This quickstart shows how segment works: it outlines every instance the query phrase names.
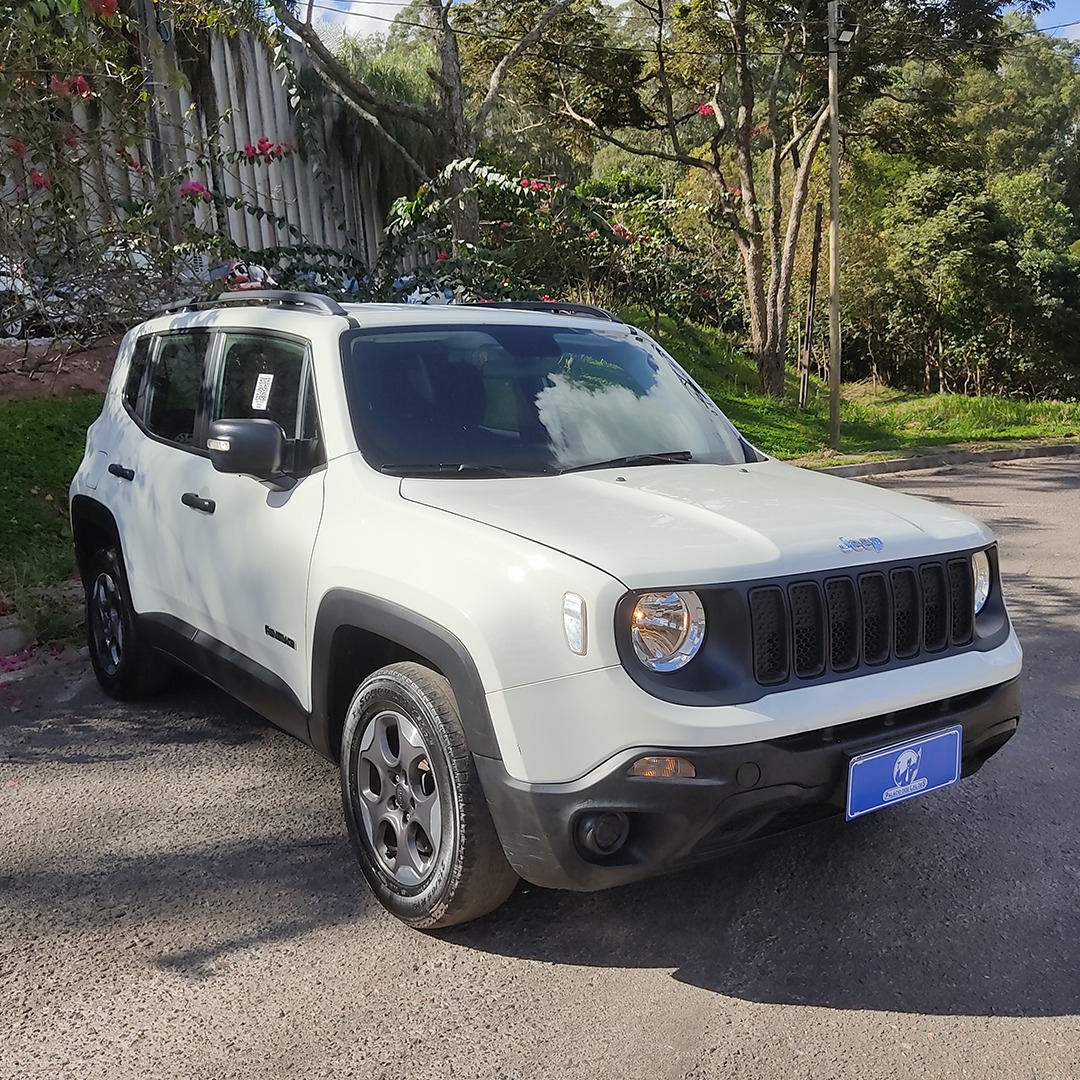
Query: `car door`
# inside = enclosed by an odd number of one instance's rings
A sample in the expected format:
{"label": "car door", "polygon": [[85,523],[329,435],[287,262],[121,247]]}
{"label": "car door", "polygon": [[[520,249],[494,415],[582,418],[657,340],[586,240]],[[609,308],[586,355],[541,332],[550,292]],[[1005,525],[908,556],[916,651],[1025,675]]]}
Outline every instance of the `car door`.
{"label": "car door", "polygon": [[192,624],[211,637],[221,657],[271,686],[282,680],[306,711],[310,706],[308,581],[310,562],[323,507],[324,462],[308,343],[300,339],[263,332],[220,331],[212,353],[207,391],[206,419],[272,418],[283,429],[287,450],[286,470],[297,482],[286,491],[252,476],[218,473],[203,455],[191,471],[176,474],[169,497],[181,521],[179,532]]}
{"label": "car door", "polygon": [[195,595],[188,582],[188,558],[183,536],[182,504],[172,496],[192,484],[208,461],[204,447],[205,362],[212,336],[206,329],[151,334],[136,344],[125,388],[125,408],[132,422],[123,426],[101,486],[118,525],[127,575],[136,611],[166,622],[196,625]]}

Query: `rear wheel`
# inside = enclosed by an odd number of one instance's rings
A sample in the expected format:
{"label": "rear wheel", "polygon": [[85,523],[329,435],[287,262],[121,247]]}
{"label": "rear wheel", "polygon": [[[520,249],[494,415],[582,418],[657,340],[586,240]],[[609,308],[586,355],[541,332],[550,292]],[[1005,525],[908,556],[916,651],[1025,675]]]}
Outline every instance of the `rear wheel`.
{"label": "rear wheel", "polygon": [[494,910],[508,898],[519,880],[503,854],[467,744],[454,697],[445,677],[411,661],[376,670],[358,689],[349,709],[343,734],[341,772],[344,811],[357,859],[379,901],[398,918],[415,928],[430,929],[463,923]]}
{"label": "rear wheel", "polygon": [[113,547],[99,549],[90,561],[85,588],[87,637],[91,662],[98,681],[106,692],[117,699],[131,699],[149,695],[163,688],[172,674],[171,665],[148,645],[140,633],[129,595],[126,576],[117,550]]}

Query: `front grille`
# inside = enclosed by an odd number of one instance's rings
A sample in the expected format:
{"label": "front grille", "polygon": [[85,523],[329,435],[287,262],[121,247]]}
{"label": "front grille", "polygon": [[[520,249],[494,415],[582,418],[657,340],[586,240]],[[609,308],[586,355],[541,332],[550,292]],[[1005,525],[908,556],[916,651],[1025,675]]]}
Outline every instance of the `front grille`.
{"label": "front grille", "polygon": [[891,660],[906,660],[973,643],[972,576],[969,560],[957,558],[924,562],[914,566],[825,577],[823,581],[803,581],[752,588],[749,593],[754,679],[761,685],[774,686],[793,678],[804,680],[886,664]]}

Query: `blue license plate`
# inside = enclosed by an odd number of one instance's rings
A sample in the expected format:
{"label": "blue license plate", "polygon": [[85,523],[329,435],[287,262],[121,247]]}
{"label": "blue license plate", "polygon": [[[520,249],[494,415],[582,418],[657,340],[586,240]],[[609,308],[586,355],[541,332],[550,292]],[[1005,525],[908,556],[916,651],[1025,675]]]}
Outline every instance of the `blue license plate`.
{"label": "blue license plate", "polygon": [[849,763],[848,788],[846,814],[848,820],[894,804],[956,783],[960,779],[963,731],[960,726],[954,726],[907,742],[856,756]]}

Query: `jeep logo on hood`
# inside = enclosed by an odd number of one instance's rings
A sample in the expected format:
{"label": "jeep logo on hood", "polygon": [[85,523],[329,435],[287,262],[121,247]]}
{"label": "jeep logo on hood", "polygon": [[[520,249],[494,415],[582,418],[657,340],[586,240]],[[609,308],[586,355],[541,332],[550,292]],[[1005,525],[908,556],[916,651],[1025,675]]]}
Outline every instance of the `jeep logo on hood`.
{"label": "jeep logo on hood", "polygon": [[846,552],[862,550],[872,550],[879,552],[884,548],[884,542],[877,536],[851,539],[840,536],[839,550]]}

